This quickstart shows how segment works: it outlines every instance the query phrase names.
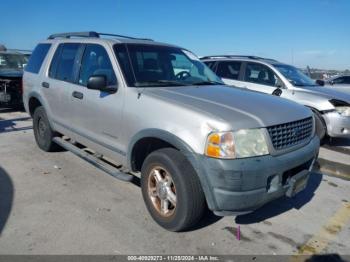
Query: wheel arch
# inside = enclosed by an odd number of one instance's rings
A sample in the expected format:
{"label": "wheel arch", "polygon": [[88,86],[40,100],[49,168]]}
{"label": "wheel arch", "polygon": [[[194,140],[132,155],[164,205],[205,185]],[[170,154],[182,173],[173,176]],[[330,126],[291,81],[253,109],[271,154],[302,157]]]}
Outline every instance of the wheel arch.
{"label": "wheel arch", "polygon": [[[183,153],[187,157],[195,153],[194,152],[193,149],[186,143],[181,139],[167,131],[162,130],[158,129],[147,129],[141,131],[134,135],[130,141],[128,148],[127,158],[127,162],[130,170],[135,171],[140,171],[140,163],[135,163],[135,158],[138,151],[136,150],[140,149],[144,150],[146,154],[144,158],[150,153],[155,150],[166,147],[171,147],[176,149]],[[148,146],[153,143],[154,148],[141,148],[144,146]]]}
{"label": "wheel arch", "polygon": [[137,149],[138,142],[143,141],[143,139],[153,138],[164,142],[168,145],[180,151],[190,163],[194,169],[199,179],[209,208],[213,209],[216,205],[213,194],[211,191],[211,187],[209,183],[208,179],[200,163],[199,155],[184,141],[180,138],[170,132],[158,129],[147,129],[139,132],[131,138],[128,148],[127,155],[127,164],[130,170],[137,171],[133,163],[133,157],[136,155],[133,155]]}
{"label": "wheel arch", "polygon": [[27,112],[31,115],[29,116],[33,117],[34,112],[37,107],[41,106],[45,105],[44,104],[40,96],[36,93],[31,93],[28,97],[28,102],[26,106],[27,106]]}

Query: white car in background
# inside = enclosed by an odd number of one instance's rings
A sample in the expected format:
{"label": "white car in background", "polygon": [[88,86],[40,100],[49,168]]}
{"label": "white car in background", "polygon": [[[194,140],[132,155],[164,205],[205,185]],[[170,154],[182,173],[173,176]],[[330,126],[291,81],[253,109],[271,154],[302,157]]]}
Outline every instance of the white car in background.
{"label": "white car in background", "polygon": [[218,56],[205,56],[200,59],[206,64],[222,79],[225,84],[283,97],[292,100],[310,108],[314,112],[317,128],[317,133],[321,140],[327,135],[331,137],[341,137],[350,138],[350,93],[341,92],[332,87],[326,87],[318,84],[296,67],[271,59],[252,56],[216,55]]}

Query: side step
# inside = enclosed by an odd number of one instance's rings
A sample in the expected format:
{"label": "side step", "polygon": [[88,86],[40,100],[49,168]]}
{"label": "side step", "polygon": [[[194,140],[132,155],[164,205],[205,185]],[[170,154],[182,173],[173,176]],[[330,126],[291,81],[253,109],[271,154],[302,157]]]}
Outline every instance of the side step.
{"label": "side step", "polygon": [[120,180],[129,182],[129,181],[133,180],[134,175],[124,173],[120,171],[116,168],[110,165],[99,158],[77,147],[68,141],[63,139],[59,137],[54,137],[53,141],[62,147],[78,156],[98,168],[110,175]]}

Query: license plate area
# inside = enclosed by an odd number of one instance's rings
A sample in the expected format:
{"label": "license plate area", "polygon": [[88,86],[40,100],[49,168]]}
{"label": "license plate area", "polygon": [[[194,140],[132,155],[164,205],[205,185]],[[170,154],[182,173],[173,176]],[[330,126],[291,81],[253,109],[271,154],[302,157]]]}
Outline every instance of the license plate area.
{"label": "license plate area", "polygon": [[289,187],[286,193],[286,196],[289,197],[293,197],[300,192],[305,189],[307,184],[310,172],[307,170],[303,170],[289,179],[288,183]]}

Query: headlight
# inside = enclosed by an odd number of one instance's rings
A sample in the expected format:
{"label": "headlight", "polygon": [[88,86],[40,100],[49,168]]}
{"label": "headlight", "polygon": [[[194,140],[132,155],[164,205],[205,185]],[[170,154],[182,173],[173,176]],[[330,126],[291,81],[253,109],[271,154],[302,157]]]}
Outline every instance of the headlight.
{"label": "headlight", "polygon": [[205,154],[210,157],[217,158],[231,159],[238,158],[242,158],[265,155],[269,154],[266,140],[262,129],[244,129],[233,132],[216,132],[212,133],[208,136],[206,145]]}
{"label": "headlight", "polygon": [[345,116],[350,116],[350,107],[344,106],[339,106],[335,107],[335,109],[340,115]]}

